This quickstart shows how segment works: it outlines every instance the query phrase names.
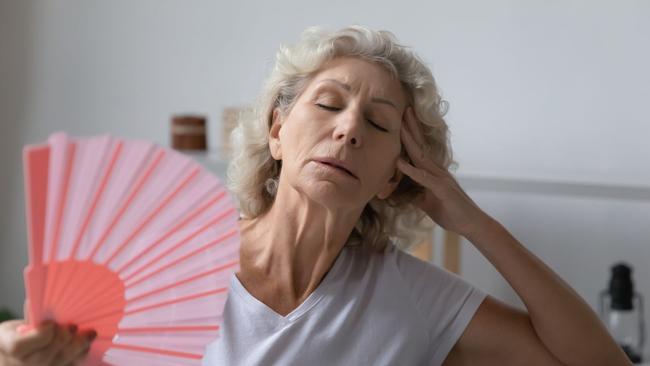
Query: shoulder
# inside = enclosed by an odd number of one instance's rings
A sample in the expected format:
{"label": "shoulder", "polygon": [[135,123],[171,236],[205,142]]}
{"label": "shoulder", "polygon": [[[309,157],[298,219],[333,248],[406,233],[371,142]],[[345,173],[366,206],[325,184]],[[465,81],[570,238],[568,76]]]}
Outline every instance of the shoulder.
{"label": "shoulder", "polygon": [[487,296],[487,294],[461,277],[438,266],[415,257],[393,244],[385,250],[385,260],[392,263],[401,277],[403,285],[408,291],[429,332],[432,352],[431,358],[440,365],[462,334]]}
{"label": "shoulder", "polygon": [[386,249],[385,254],[385,260],[393,264],[405,281],[417,289],[421,286],[426,286],[427,289],[436,288],[440,290],[458,288],[472,288],[474,287],[458,275],[434,264],[423,260],[414,256],[395,245],[391,243]]}
{"label": "shoulder", "polygon": [[382,252],[369,252],[360,248],[346,248],[346,255],[350,258],[349,265],[360,275],[369,275],[386,277],[391,285],[406,289],[416,305],[424,311],[431,312],[433,306],[445,309],[450,309],[450,305],[461,303],[466,300],[468,296],[480,297],[485,295],[481,290],[475,287],[461,277],[438,266],[413,256],[396,245],[390,242]]}

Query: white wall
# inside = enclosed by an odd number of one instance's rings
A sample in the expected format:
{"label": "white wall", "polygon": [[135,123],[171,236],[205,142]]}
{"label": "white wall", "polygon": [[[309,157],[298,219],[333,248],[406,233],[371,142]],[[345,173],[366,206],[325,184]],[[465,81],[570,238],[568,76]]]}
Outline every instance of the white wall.
{"label": "white wall", "polygon": [[[210,120],[210,143],[219,141],[219,123],[223,107],[251,102],[271,67],[278,44],[295,41],[303,28],[312,25],[335,27],[356,23],[393,31],[403,43],[412,46],[429,63],[451,108],[448,119],[460,175],[471,175],[650,186],[650,128],[647,102],[650,98],[650,21],[650,1],[493,1],[489,2],[349,1],[308,2],[293,0],[237,4],[233,2],[153,0],[145,1],[91,1],[85,0],[21,1],[1,0],[0,11],[0,116],[2,145],[0,201],[4,208],[0,215],[0,303],[19,311],[23,296],[20,272],[26,261],[24,217],[20,163],[20,145],[41,141],[54,131],[64,130],[76,136],[108,132],[127,137],[143,137],[167,144],[169,115],[186,111],[206,114]],[[595,295],[605,287],[610,264],[623,258],[635,265],[638,286],[650,299],[650,199],[629,200],[533,193],[503,193],[477,188],[467,190],[483,208],[505,224],[526,246],[533,250],[595,306]],[[470,281],[503,299],[517,304],[516,296],[476,250],[465,246],[463,270]]]}
{"label": "white wall", "polygon": [[0,166],[0,238],[0,307],[9,306],[17,312],[22,308],[23,287],[22,278],[22,268],[26,265],[27,257],[25,239],[24,210],[22,196],[21,148],[25,139],[24,132],[28,119],[29,90],[32,76],[30,63],[34,50],[32,39],[33,35],[32,6],[29,2],[18,2],[0,1]]}

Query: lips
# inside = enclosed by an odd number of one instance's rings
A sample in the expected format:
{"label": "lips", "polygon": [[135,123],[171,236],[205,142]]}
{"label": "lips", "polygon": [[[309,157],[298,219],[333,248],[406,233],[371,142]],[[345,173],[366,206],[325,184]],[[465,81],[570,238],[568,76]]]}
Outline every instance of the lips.
{"label": "lips", "polygon": [[353,177],[356,178],[358,177],[351,171],[349,165],[344,162],[337,159],[332,158],[328,158],[324,157],[326,158],[318,158],[314,159],[314,161],[331,166],[332,166],[341,170]]}

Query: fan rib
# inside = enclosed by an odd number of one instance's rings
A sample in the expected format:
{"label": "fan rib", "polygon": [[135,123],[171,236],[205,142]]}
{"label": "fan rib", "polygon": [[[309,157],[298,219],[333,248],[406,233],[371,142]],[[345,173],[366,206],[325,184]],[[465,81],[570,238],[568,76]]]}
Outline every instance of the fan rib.
{"label": "fan rib", "polygon": [[43,249],[44,233],[47,198],[47,185],[49,173],[47,168],[49,164],[50,156],[50,149],[48,145],[40,147],[33,147],[25,148],[24,153],[25,176],[26,196],[26,204],[28,233],[29,253],[30,264],[41,265],[43,262]]}
{"label": "fan rib", "polygon": [[[180,297],[175,299],[157,303],[138,308],[128,311],[123,312],[124,315],[131,315],[140,312],[170,305],[187,301],[193,300],[199,298],[217,294],[228,290],[228,288],[220,288],[208,291],[194,294],[183,297]],[[92,317],[84,318],[77,320],[77,323],[89,323],[98,321],[122,312],[123,310],[119,309],[103,313]]]}
{"label": "fan rib", "polygon": [[[220,191],[218,195],[216,196],[206,204],[197,210],[188,217],[182,222],[170,230],[148,247],[145,250],[122,267],[123,268],[127,266],[132,262],[145,254],[161,243],[165,239],[171,235],[177,230],[189,222],[212,205],[221,200],[226,194],[224,191]],[[95,293],[102,293],[106,289],[99,288],[95,288]],[[119,269],[116,273],[122,273]],[[134,275],[138,273],[135,271]]]}
{"label": "fan rib", "polygon": [[182,297],[145,306],[127,311],[124,312],[124,315],[132,315],[136,313],[175,304],[192,300],[217,294],[222,292],[226,292],[228,289],[227,287],[223,287],[217,289],[189,295]]}
{"label": "fan rib", "polygon": [[225,196],[225,192],[221,191],[220,193],[202,206],[201,206],[189,215],[189,216],[166,232],[158,239],[141,252],[135,256],[133,258],[116,270],[117,273],[122,273],[130,266],[135,262],[141,258],[152,250],[175,232],[192,220],[202,213],[215,203]]}
{"label": "fan rib", "polygon": [[179,326],[157,327],[136,327],[118,328],[118,334],[146,333],[157,333],[176,332],[215,331],[219,330],[219,325],[210,325],[206,326]]}
{"label": "fan rib", "polygon": [[[132,201],[142,188],[166,153],[165,150],[159,150],[141,175],[138,176],[135,186],[129,193],[126,200],[122,202],[120,208],[115,216],[112,218],[110,223],[103,232],[87,259],[92,262],[94,257],[110,234],[115,227],[118,220],[119,220],[129,207]],[[111,174],[113,171],[112,167],[106,174]]]}
{"label": "fan rib", "polygon": [[154,170],[165,154],[165,150],[160,150],[156,155],[143,174],[139,177],[137,182],[125,201],[122,204],[119,210],[100,237],[90,255],[89,258],[93,259],[102,245],[116,226],[116,224],[126,211],[135,197],[139,192],[153,172]]}
{"label": "fan rib", "polygon": [[200,167],[195,167],[170,194],[162,200],[162,201],[135,229],[117,248],[114,252],[103,264],[110,267],[110,264],[119,253],[158,215],[187,185],[197,176],[200,171]]}
{"label": "fan rib", "polygon": [[237,234],[237,229],[232,229],[232,230],[214,240],[179,258],[143,276],[131,283],[124,287],[129,288],[145,280],[150,278],[163,271],[179,263],[184,261],[193,256],[211,247],[220,243]]}
{"label": "fan rib", "polygon": [[24,148],[23,155],[25,170],[24,178],[26,187],[25,191],[29,253],[29,265],[24,273],[27,299],[29,299],[28,314],[32,324],[40,324],[42,319],[44,300],[44,288],[46,281],[47,271],[43,263],[43,254],[45,218],[47,199],[48,169],[50,157],[50,149],[48,145]]}
{"label": "fan rib", "polygon": [[149,296],[168,290],[172,288],[180,286],[198,279],[221,271],[239,263],[238,259],[237,261],[232,262],[225,265],[220,266],[211,270],[192,276],[188,278],[154,290],[150,291],[127,300],[127,302],[131,304]]}
{"label": "fan rib", "polygon": [[[54,234],[52,238],[51,248],[49,262],[57,261],[59,247],[61,228],[61,224],[67,200],[68,190],[72,169],[75,161],[76,143],[66,143],[66,163],[61,190],[59,194],[59,201],[55,203],[57,205],[54,226]],[[45,300],[45,304],[60,303],[61,293],[61,286],[67,282],[67,278],[58,279],[60,273],[59,266],[55,266],[51,278],[53,286],[46,287]]]}
{"label": "fan rib", "polygon": [[94,214],[100,199],[106,187],[111,174],[110,173],[113,169],[122,151],[123,146],[123,142],[119,141],[116,145],[110,159],[99,186],[94,195],[92,203],[86,215],[85,216],[80,229],[75,240],[71,257],[75,258],[81,242],[81,240]]}
{"label": "fan rib", "polygon": [[55,204],[57,205],[54,226],[54,234],[52,238],[51,249],[49,256],[48,261],[53,261],[57,260],[61,227],[61,223],[66,202],[70,177],[71,177],[72,167],[74,163],[74,159],[76,148],[76,144],[72,143],[69,143],[66,150],[66,166],[64,172],[64,181],[58,196],[59,200]]}
{"label": "fan rib", "polygon": [[[123,142],[119,140],[111,153],[110,158],[98,188],[93,197],[92,203],[85,216],[80,229],[77,234],[70,257],[74,259],[77,255],[81,240],[94,214],[100,199],[106,187],[112,171],[122,151]],[[68,291],[65,290],[61,296],[68,302],[62,305],[63,308],[72,307],[78,302],[78,298],[84,292],[80,291],[75,291],[72,296],[66,296]],[[82,281],[79,285],[87,287],[89,285]],[[72,275],[76,274],[76,266]]]}
{"label": "fan rib", "polygon": [[164,257],[170,254],[189,242],[194,238],[221,220],[226,217],[234,211],[232,207],[227,210],[216,217],[192,233],[188,236],[160,254],[152,260],[145,264],[140,267],[131,274],[124,279],[123,280],[125,283],[132,279],[137,275],[141,273]]}
{"label": "fan rib", "polygon": [[159,354],[173,356],[183,358],[195,359],[199,360],[202,359],[202,355],[198,354],[176,351],[161,349],[139,346],[123,344],[113,343],[111,347],[121,349],[139,352]]}
{"label": "fan rib", "polygon": [[111,299],[116,297],[120,292],[120,287],[106,289],[106,288],[95,286],[92,293],[88,293],[86,297],[87,300],[83,302],[80,301],[76,302],[70,311],[74,311],[76,313],[85,313],[94,309],[106,302],[107,299]]}
{"label": "fan rib", "polygon": [[23,150],[25,195],[30,262],[24,272],[30,327],[50,318],[60,324],[75,323],[81,329],[93,329],[98,333],[84,364],[98,365],[147,363],[168,364],[199,364],[207,341],[217,336],[223,321],[223,304],[230,289],[227,280],[239,267],[238,249],[240,244],[236,208],[230,199],[227,188],[198,163],[173,151],[145,141],[130,142],[109,136],[86,139],[69,137],[64,133],[56,133],[43,144],[26,146]]}

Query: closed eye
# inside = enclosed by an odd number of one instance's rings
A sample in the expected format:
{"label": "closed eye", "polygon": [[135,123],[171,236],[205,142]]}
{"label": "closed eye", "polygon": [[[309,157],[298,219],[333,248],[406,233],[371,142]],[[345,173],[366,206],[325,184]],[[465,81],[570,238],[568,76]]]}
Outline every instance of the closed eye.
{"label": "closed eye", "polygon": [[384,132],[388,132],[388,130],[382,127],[373,121],[369,119],[367,120],[375,127],[380,130]]}
{"label": "closed eye", "polygon": [[[322,104],[318,103],[316,105],[323,109],[330,111],[338,111],[342,109],[340,108],[339,108]],[[373,121],[369,119],[367,119],[374,127],[384,132],[388,132],[388,130],[382,127]]]}
{"label": "closed eye", "polygon": [[317,103],[316,105],[326,110],[333,111],[338,111],[341,109],[339,108],[330,106],[322,104]]}

